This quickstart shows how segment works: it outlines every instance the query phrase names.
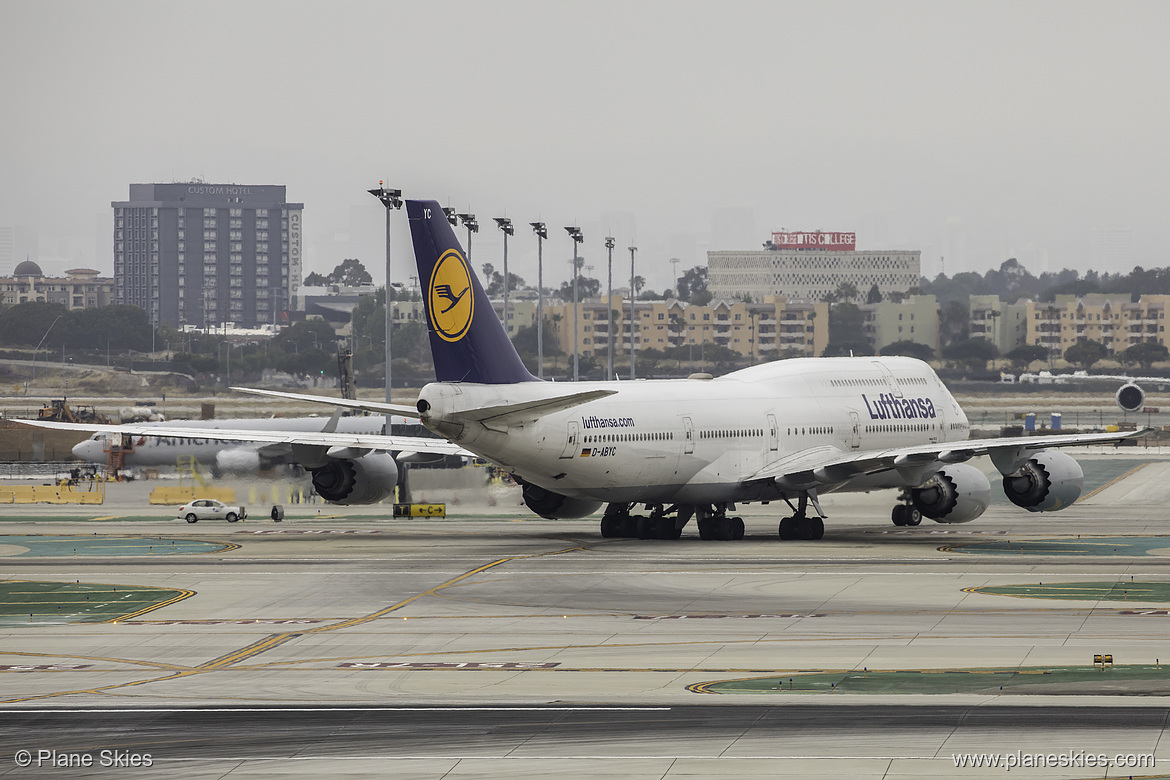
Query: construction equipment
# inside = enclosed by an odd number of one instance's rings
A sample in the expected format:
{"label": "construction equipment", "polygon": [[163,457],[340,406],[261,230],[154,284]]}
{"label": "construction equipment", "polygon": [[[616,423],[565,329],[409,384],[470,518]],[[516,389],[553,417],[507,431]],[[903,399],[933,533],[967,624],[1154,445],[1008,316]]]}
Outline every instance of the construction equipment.
{"label": "construction equipment", "polygon": [[38,411],[38,420],[75,423],[90,423],[107,424],[111,421],[105,416],[97,412],[94,406],[88,405],[80,405],[73,409],[67,404],[67,399],[53,399]]}

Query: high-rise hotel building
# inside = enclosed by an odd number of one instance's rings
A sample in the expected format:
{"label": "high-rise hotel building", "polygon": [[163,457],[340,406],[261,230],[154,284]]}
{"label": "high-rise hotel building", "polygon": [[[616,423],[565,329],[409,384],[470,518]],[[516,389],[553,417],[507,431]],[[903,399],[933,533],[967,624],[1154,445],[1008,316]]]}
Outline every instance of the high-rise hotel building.
{"label": "high-rise hotel building", "polygon": [[212,327],[229,321],[245,327],[283,322],[302,280],[302,203],[287,203],[285,186],[258,186],[189,182],[162,184],[130,184],[129,201],[114,202],[114,274],[116,302],[140,306],[157,325]]}

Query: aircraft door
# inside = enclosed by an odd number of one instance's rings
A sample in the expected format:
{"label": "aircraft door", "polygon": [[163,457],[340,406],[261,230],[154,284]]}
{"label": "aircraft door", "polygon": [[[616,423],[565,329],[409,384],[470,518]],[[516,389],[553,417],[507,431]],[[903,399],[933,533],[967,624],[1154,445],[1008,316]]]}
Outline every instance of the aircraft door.
{"label": "aircraft door", "polygon": [[851,447],[857,450],[860,446],[860,431],[861,429],[859,416],[856,411],[850,411],[850,415],[852,428],[851,443]]}
{"label": "aircraft door", "polygon": [[776,417],[772,414],[767,415],[769,451],[774,452],[778,451],[779,445],[778,425]]}
{"label": "aircraft door", "polygon": [[565,447],[560,457],[562,459],[575,457],[580,450],[580,444],[579,423],[575,420],[569,420],[567,430],[567,437]]}
{"label": "aircraft door", "polygon": [[694,450],[694,430],[692,421],[690,417],[683,417],[684,431],[684,454],[692,454]]}
{"label": "aircraft door", "polygon": [[903,393],[899,383],[887,366],[883,363],[879,361],[873,361],[876,366],[881,370],[889,390],[895,398],[903,398]]}

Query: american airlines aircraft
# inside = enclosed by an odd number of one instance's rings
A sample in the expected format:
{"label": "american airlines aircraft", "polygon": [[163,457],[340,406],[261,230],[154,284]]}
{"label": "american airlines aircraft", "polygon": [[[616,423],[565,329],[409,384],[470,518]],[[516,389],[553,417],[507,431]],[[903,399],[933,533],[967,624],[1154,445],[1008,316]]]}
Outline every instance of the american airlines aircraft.
{"label": "american airlines aircraft", "polygon": [[[1078,499],[1083,481],[1082,468],[1060,447],[1117,442],[1133,432],[969,440],[968,418],[928,364],[909,358],[799,358],[758,365],[717,378],[702,373],[687,379],[565,383],[540,382],[524,368],[437,201],[406,201],[419,276],[426,283],[424,298],[437,381],[422,388],[416,408],[241,388],[257,394],[415,417],[459,452],[471,452],[510,472],[522,486],[526,506],[544,518],[581,518],[605,507],[600,532],[605,537],[678,538],[693,517],[701,539],[739,539],[744,535],[744,522],[732,514],[739,503],[784,501],[792,512],[778,523],[780,539],[818,539],[825,533],[820,494],[892,488],[901,490],[891,514],[895,525],[917,525],[923,516],[946,524],[977,519],[989,505],[991,486],[983,472],[966,461],[987,454],[1003,477],[1002,488],[1011,502],[1031,512],[1062,510]],[[313,474],[321,496],[339,503],[365,503],[382,494],[386,473],[365,463],[396,447],[372,437],[282,432],[278,436]],[[226,438],[272,441],[252,430],[214,434]],[[120,429],[137,435],[164,435],[133,424]],[[94,430],[97,426],[37,422],[33,424]]]}
{"label": "american airlines aircraft", "polygon": [[[262,443],[244,439],[229,440],[203,437],[203,432],[210,430],[269,430],[318,432],[330,424],[330,417],[309,417],[292,418],[266,418],[178,421],[156,424],[170,429],[181,428],[186,432],[181,436],[162,436],[98,433],[72,447],[74,457],[95,464],[107,464],[112,448],[119,448],[120,467],[173,467],[180,458],[191,456],[218,472],[250,473],[279,464],[294,462],[291,457],[291,445],[279,443]],[[336,430],[341,433],[380,434],[385,423],[385,416],[351,416],[338,419]],[[418,424],[418,420],[396,417],[392,424]]]}

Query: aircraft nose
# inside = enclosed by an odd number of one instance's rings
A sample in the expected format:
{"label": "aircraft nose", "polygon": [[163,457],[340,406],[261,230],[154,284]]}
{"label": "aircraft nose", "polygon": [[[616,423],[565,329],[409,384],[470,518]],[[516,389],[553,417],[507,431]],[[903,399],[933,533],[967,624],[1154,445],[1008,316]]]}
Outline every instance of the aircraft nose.
{"label": "aircraft nose", "polygon": [[79,459],[92,462],[94,461],[94,445],[99,444],[92,439],[88,439],[79,443],[72,448],[73,455]]}

